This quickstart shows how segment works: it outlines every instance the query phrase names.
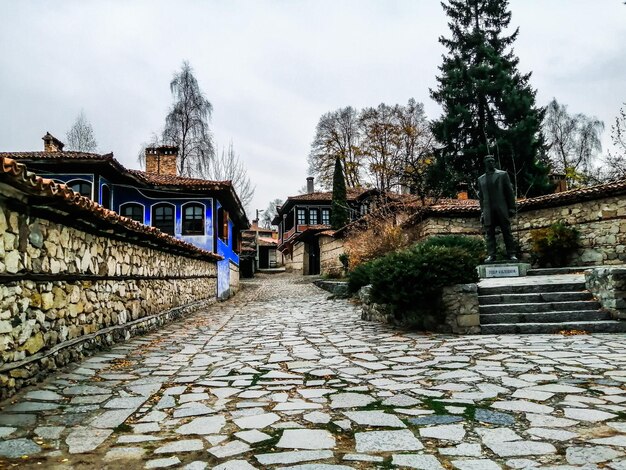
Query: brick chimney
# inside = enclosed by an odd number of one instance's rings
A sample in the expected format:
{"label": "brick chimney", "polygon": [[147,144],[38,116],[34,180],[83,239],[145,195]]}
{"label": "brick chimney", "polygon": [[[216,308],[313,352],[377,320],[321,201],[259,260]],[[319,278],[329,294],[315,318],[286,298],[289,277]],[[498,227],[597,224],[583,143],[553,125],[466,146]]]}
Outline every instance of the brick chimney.
{"label": "brick chimney", "polygon": [[160,146],[158,147],[149,147],[145,149],[146,171],[148,173],[176,176],[177,174],[177,166],[178,146]]}
{"label": "brick chimney", "polygon": [[567,182],[565,174],[554,173],[549,174],[549,179],[554,188],[553,192],[556,193],[562,192],[567,190]]}
{"label": "brick chimney", "polygon": [[314,177],[307,177],[307,194],[311,194],[314,193]]}
{"label": "brick chimney", "polygon": [[65,144],[53,136],[48,132],[42,139],[44,140],[44,152],[61,152]]}

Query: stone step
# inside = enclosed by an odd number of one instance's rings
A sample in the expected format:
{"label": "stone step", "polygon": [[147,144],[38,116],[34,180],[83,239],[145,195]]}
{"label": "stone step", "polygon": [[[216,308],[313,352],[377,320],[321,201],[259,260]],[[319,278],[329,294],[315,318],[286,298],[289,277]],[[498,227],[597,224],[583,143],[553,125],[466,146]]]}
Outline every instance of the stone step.
{"label": "stone step", "polygon": [[527,275],[532,276],[554,275],[563,274],[574,274],[583,273],[587,269],[589,269],[593,266],[581,266],[577,267],[572,267],[550,268],[537,268],[528,270]]}
{"label": "stone step", "polygon": [[573,281],[571,282],[545,283],[539,284],[532,284],[534,283],[515,285],[506,285],[486,287],[479,287],[479,295],[492,295],[515,294],[535,293],[558,292],[568,292],[583,291],[587,289],[584,281]]}
{"label": "stone step", "polygon": [[585,321],[596,321],[611,320],[611,316],[608,312],[600,310],[581,310],[579,311],[555,311],[535,313],[507,313],[485,314],[480,314],[480,321],[481,325],[504,324],[536,323],[561,323]]}
{"label": "stone step", "polygon": [[574,330],[585,331],[591,333],[626,333],[626,321],[619,321],[612,320],[608,321],[571,322],[559,323],[522,323],[518,324],[512,323],[505,323],[481,325],[481,334],[553,334],[565,330]]}
{"label": "stone step", "polygon": [[569,311],[592,310],[598,310],[601,306],[599,302],[591,300],[585,301],[551,302],[527,303],[484,305],[479,306],[480,314],[515,313],[532,313],[556,311]]}
{"label": "stone step", "polygon": [[593,300],[592,294],[586,290],[581,292],[549,292],[537,293],[507,294],[485,295],[478,296],[480,305],[508,304],[527,303],[550,302],[572,301]]}

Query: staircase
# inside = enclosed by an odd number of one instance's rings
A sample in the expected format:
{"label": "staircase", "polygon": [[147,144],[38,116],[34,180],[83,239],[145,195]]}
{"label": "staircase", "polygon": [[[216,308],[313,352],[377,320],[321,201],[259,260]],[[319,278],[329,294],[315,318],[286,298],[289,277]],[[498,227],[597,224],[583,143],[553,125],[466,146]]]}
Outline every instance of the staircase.
{"label": "staircase", "polygon": [[562,272],[558,273],[532,272],[525,278],[517,278],[509,282],[501,280],[495,281],[484,280],[479,285],[480,322],[482,334],[508,334],[512,333],[531,334],[552,334],[564,330],[580,330],[592,333],[605,333],[626,332],[626,321],[612,320],[611,315],[602,309],[600,305],[586,289],[584,278],[579,275],[568,275]]}

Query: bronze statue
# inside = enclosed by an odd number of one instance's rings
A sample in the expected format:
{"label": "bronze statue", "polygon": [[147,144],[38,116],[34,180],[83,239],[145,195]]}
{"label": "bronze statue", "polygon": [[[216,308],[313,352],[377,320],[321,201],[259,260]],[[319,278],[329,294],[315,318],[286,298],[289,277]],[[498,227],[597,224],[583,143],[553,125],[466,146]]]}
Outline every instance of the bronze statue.
{"label": "bronze statue", "polygon": [[485,230],[488,256],[485,260],[486,263],[496,262],[496,227],[500,227],[505,243],[508,259],[516,262],[515,245],[511,230],[510,217],[515,216],[515,198],[512,186],[507,172],[496,169],[494,156],[488,155],[484,159],[486,172],[478,178],[478,185],[481,214],[481,223]]}

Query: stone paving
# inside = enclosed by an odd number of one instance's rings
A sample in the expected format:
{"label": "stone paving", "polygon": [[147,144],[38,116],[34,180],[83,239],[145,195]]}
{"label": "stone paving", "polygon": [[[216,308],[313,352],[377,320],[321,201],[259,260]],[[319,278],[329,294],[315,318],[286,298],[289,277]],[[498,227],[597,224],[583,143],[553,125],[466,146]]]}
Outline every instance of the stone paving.
{"label": "stone paving", "polygon": [[626,335],[446,336],[400,331],[384,325],[360,321],[358,307],[345,300],[333,300],[304,279],[275,274],[244,283],[244,290],[234,299],[96,355],[53,376],[35,388],[27,389],[0,406],[0,468],[90,469],[95,468],[273,469],[282,468],[305,470],[387,468],[482,470],[501,469],[626,469]]}

